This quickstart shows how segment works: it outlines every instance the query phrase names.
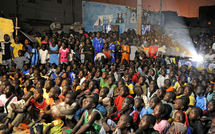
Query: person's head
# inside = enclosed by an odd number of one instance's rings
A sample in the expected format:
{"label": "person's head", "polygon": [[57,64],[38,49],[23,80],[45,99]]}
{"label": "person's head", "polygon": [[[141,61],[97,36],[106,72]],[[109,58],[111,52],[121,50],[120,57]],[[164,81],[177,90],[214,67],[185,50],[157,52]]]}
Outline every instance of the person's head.
{"label": "person's head", "polygon": [[80,70],[78,75],[79,79],[83,78],[85,76],[85,72],[82,70]]}
{"label": "person's head", "polygon": [[59,74],[62,70],[62,65],[58,65],[56,69],[56,74]]}
{"label": "person's head", "polygon": [[189,120],[192,121],[200,120],[201,116],[202,118],[203,113],[202,109],[198,107],[193,107],[190,111],[189,116]]}
{"label": "person's head", "polygon": [[157,86],[156,83],[150,83],[149,90],[149,91],[151,94],[155,92],[157,90]]}
{"label": "person's head", "polygon": [[129,88],[126,86],[122,86],[120,89],[120,96],[125,97],[129,94]]}
{"label": "person's head", "polygon": [[169,76],[169,78],[171,78],[175,77],[175,71],[173,70],[171,70]]}
{"label": "person's head", "polygon": [[184,123],[185,121],[185,115],[183,111],[177,111],[175,114],[174,118],[174,122],[179,122]]}
{"label": "person's head", "polygon": [[144,76],[140,76],[138,81],[139,85],[143,85],[145,83],[146,79]]}
{"label": "person's head", "polygon": [[209,93],[212,93],[214,88],[214,85],[213,84],[209,84],[207,89]]}
{"label": "person's head", "polygon": [[54,98],[52,99],[58,98],[58,97],[61,93],[61,91],[59,87],[52,87],[49,94],[49,98]]}
{"label": "person's head", "polygon": [[150,129],[153,129],[154,124],[155,126],[156,120],[155,116],[154,116],[150,114],[147,114],[143,116],[141,120],[139,125],[139,129],[143,130],[147,130],[146,131]]}
{"label": "person's head", "polygon": [[116,79],[112,76],[111,75],[108,79],[108,85],[113,85],[115,80]]}
{"label": "person's head", "polygon": [[209,80],[207,79],[203,79],[201,83],[203,86],[207,87],[209,84]]}
{"label": "person's head", "polygon": [[131,116],[124,114],[120,117],[120,118],[117,124],[117,128],[121,130],[123,130],[127,128],[128,129],[132,128],[133,124],[133,118]]}
{"label": "person's head", "polygon": [[137,109],[141,108],[141,110],[143,106],[144,108],[144,100],[140,97],[136,97],[134,100],[134,107]]}
{"label": "person's head", "polygon": [[4,94],[6,95],[6,98],[9,98],[13,93],[14,95],[15,89],[15,87],[13,85],[9,84],[8,84],[4,90]]}
{"label": "person's head", "polygon": [[81,90],[84,91],[88,88],[89,84],[89,82],[88,81],[84,81],[81,86]]}
{"label": "person's head", "polygon": [[214,113],[215,111],[215,100],[210,100],[208,104],[208,105],[207,109],[209,113]]}
{"label": "person's head", "polygon": [[179,77],[179,81],[183,83],[187,82],[186,81],[186,75],[185,74],[181,74]]}
{"label": "person's head", "polygon": [[164,86],[165,88],[169,88],[171,85],[171,80],[170,79],[166,79],[164,82]]}
{"label": "person's head", "polygon": [[134,75],[135,71],[136,70],[132,67],[129,68],[129,73],[132,75]]}
{"label": "person's head", "polygon": [[195,94],[199,96],[203,96],[206,90],[206,87],[202,85],[198,85],[196,89]]}
{"label": "person's head", "polygon": [[33,82],[31,81],[33,80],[27,79],[24,84],[24,87],[28,88],[32,87]]}
{"label": "person's head", "polygon": [[18,43],[19,43],[19,36],[15,36],[15,42]]}
{"label": "person's head", "polygon": [[161,70],[161,75],[164,76],[166,75],[166,70],[167,69],[163,68]]}
{"label": "person's head", "polygon": [[102,78],[105,79],[107,79],[108,73],[109,72],[105,71],[102,73]]}
{"label": "person's head", "polygon": [[33,92],[32,91],[28,91],[27,93],[22,96],[22,99],[26,101],[33,95]]}
{"label": "person's head", "polygon": [[170,127],[170,128],[167,132],[166,134],[176,134],[174,133],[186,134],[187,130],[187,126],[182,123],[178,122],[173,122]]}
{"label": "person's head", "polygon": [[8,74],[4,74],[2,77],[2,80],[0,81],[7,81],[9,79],[9,75]]}
{"label": "person's head", "polygon": [[194,86],[194,88],[197,88],[199,81],[199,79],[198,78],[194,78],[192,83]]}
{"label": "person's head", "polygon": [[43,98],[43,89],[41,88],[36,88],[34,91],[34,100],[37,101]]}
{"label": "person's head", "polygon": [[137,96],[141,96],[143,93],[143,91],[141,87],[139,86],[135,86],[134,88],[134,92]]}
{"label": "person's head", "polygon": [[107,95],[109,92],[109,88],[105,87],[104,87],[100,90],[99,95],[99,96],[103,98],[107,97]]}
{"label": "person's head", "polygon": [[134,99],[130,97],[126,97],[123,101],[121,107],[122,111],[124,111],[124,112],[129,110],[132,109],[133,109],[134,103]]}
{"label": "person's head", "polygon": [[42,44],[41,48],[44,52],[46,47],[45,45],[46,44]]}
{"label": "person's head", "polygon": [[98,38],[100,38],[100,33],[98,31],[96,34],[97,39]]}
{"label": "person's head", "polygon": [[156,108],[155,107],[160,101],[158,97],[155,96],[151,98],[149,102],[149,107],[152,109]]}
{"label": "person's head", "polygon": [[28,70],[29,66],[28,68],[28,64],[24,64],[23,69],[24,71]]}
{"label": "person's head", "polygon": [[92,91],[96,88],[97,88],[97,81],[95,80],[91,80],[89,84],[89,90]]}
{"label": "person's head", "polygon": [[56,81],[56,85],[59,86],[60,86],[63,79],[61,79],[63,78],[59,76],[54,80]]}
{"label": "person's head", "polygon": [[155,75],[155,69],[150,69],[150,75],[153,76]]}
{"label": "person's head", "polygon": [[125,83],[123,79],[120,79],[117,84],[119,89],[123,86],[125,85]]}
{"label": "person's head", "polygon": [[166,92],[165,96],[164,96],[163,100],[167,102],[173,102],[175,100],[176,96],[175,92],[169,91],[171,92]]}
{"label": "person's head", "polygon": [[21,50],[18,51],[18,55],[19,57],[23,56],[23,51]]}
{"label": "person's head", "polygon": [[161,103],[158,103],[155,107],[152,114],[153,115],[157,118],[155,119],[163,119],[167,117],[167,115],[168,117],[171,111],[168,110],[167,106],[168,104],[165,105]]}
{"label": "person's head", "polygon": [[43,88],[44,87],[45,81],[42,79],[41,79],[37,82],[36,87],[37,88]]}
{"label": "person's head", "polygon": [[[15,88],[19,86],[20,84],[20,83],[19,79],[14,79],[11,83]],[[1,86],[4,90],[5,87],[5,83],[6,81],[3,81]],[[7,81],[7,82],[8,82],[9,81]]]}
{"label": "person's head", "polygon": [[189,102],[189,97],[187,96],[183,96],[179,98],[178,97],[175,101],[174,108],[176,110],[180,110],[184,111],[187,110]]}
{"label": "person's head", "polygon": [[98,104],[98,99],[94,96],[88,96],[84,101],[83,107],[87,109],[95,108]]}
{"label": "person's head", "polygon": [[44,88],[49,91],[53,86],[54,88],[54,81],[52,80],[47,80],[45,83]]}
{"label": "person's head", "polygon": [[65,96],[70,90],[71,89],[69,85],[65,85],[62,89],[62,95],[64,95]]}
{"label": "person's head", "polygon": [[68,104],[70,105],[75,101],[77,94],[76,93],[72,93],[70,92],[66,94],[64,102],[66,103],[64,104]]}
{"label": "person's head", "polygon": [[62,89],[65,85],[69,85],[70,81],[65,79],[64,79],[61,84]]}
{"label": "person's head", "polygon": [[184,93],[184,87],[180,87],[176,92],[177,97],[178,96]]}
{"label": "person's head", "polygon": [[76,77],[76,78],[73,79],[73,84],[72,82],[73,86],[78,86],[80,82],[80,79]]}
{"label": "person's head", "polygon": [[165,94],[166,94],[166,90],[165,89],[161,87],[161,89],[160,87],[157,91],[157,96],[161,101],[163,99]]}
{"label": "person's head", "polygon": [[7,34],[5,34],[4,37],[4,41],[7,42],[10,40],[10,36]]}

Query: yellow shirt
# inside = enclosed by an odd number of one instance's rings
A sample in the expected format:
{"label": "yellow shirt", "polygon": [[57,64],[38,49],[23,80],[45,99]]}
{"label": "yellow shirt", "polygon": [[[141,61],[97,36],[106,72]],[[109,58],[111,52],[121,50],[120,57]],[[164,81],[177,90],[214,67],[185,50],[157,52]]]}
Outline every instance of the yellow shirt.
{"label": "yellow shirt", "polygon": [[[179,83],[180,82],[176,82],[173,88],[177,91],[181,86]],[[186,84],[187,83],[184,83],[184,87]]]}
{"label": "yellow shirt", "polygon": [[43,98],[47,99],[49,96],[49,94],[50,92],[47,93],[45,88],[43,88]]}
{"label": "yellow shirt", "polygon": [[22,43],[16,44],[17,43],[13,43],[12,42],[11,47],[13,47],[13,50],[14,58],[18,57],[18,51],[21,50],[22,50],[23,44]]}
{"label": "yellow shirt", "polygon": [[[194,106],[196,102],[195,98],[191,95],[189,97],[189,106]],[[177,98],[179,98],[186,95],[183,94],[182,95],[175,97]]]}
{"label": "yellow shirt", "polygon": [[129,84],[129,86],[126,82],[126,85],[129,89],[129,93],[132,94],[134,94],[133,87],[134,87],[133,84]]}

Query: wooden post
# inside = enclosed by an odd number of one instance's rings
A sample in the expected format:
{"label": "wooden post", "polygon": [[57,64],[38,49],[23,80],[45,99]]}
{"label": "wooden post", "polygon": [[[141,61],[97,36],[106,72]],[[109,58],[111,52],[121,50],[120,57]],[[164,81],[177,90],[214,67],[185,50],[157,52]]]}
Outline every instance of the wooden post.
{"label": "wooden post", "polygon": [[18,33],[18,28],[17,30],[18,26],[18,18],[16,16],[16,28],[15,26],[16,34],[15,34],[17,37]]}

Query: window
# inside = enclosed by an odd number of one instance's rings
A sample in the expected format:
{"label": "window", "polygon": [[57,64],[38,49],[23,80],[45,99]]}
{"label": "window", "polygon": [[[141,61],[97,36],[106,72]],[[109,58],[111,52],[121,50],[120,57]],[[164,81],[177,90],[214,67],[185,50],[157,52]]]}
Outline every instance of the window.
{"label": "window", "polygon": [[36,0],[27,0],[29,1],[27,2],[36,3]]}
{"label": "window", "polygon": [[57,3],[62,3],[62,0],[57,0]]}

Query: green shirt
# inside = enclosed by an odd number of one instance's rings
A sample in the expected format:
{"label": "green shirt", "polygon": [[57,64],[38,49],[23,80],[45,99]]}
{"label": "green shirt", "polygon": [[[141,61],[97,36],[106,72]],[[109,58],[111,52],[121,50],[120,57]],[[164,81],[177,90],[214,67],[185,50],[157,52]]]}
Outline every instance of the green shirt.
{"label": "green shirt", "polygon": [[101,78],[100,83],[100,87],[104,87],[108,86],[108,82],[107,80],[104,84],[104,80],[105,79]]}

